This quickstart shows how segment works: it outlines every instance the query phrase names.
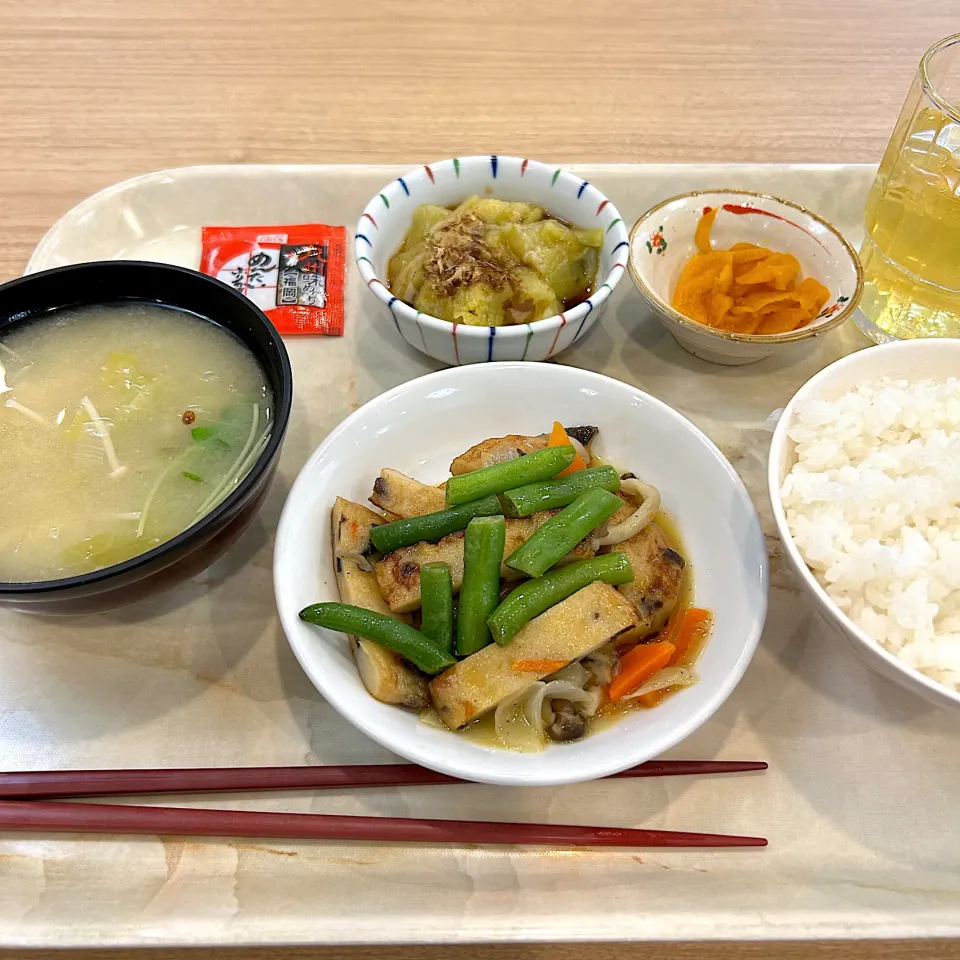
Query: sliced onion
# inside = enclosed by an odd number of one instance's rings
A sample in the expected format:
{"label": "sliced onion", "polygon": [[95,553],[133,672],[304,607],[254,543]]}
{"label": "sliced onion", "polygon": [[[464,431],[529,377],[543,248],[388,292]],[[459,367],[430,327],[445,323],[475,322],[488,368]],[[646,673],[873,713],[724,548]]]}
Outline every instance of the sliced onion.
{"label": "sliced onion", "polygon": [[546,686],[542,681],[536,681],[531,685],[503,699],[496,707],[494,720],[496,735],[502,739],[504,735],[503,727],[508,722],[511,711],[529,696],[539,687]]}
{"label": "sliced onion", "polygon": [[445,730],[449,729],[442,719],[438,711],[432,707],[422,709],[418,716],[419,722],[431,728]]}
{"label": "sliced onion", "polygon": [[547,683],[540,683],[539,688],[530,694],[524,704],[524,714],[528,723],[541,737],[546,738],[545,724],[553,722],[553,714],[551,709],[549,717],[544,718],[544,705],[548,700],[559,699],[586,706],[593,704],[595,697],[579,686],[568,681],[555,680]]}
{"label": "sliced onion", "polygon": [[593,677],[590,671],[579,661],[574,661],[555,673],[551,676],[551,680],[566,681],[573,683],[584,689]]}
{"label": "sliced onion", "polygon": [[519,458],[521,455],[514,444],[505,442],[483,453],[480,458],[482,467],[486,467],[508,462]]}
{"label": "sliced onion", "polygon": [[592,676],[598,684],[605,686],[609,684],[613,678],[615,669],[619,662],[615,644],[609,643],[596,650],[580,662]]}
{"label": "sliced onion", "polygon": [[622,698],[624,700],[632,700],[644,695],[671,687],[689,687],[699,682],[699,677],[691,667],[683,666],[664,667],[655,673],[640,687],[632,693]]}
{"label": "sliced onion", "polygon": [[531,726],[526,718],[525,703],[527,698],[535,695],[538,688],[546,686],[542,681],[537,681],[515,694],[506,698],[497,705],[494,718],[495,732],[502,746],[508,749],[523,751],[541,750],[545,745],[545,737]]}
{"label": "sliced onion", "polygon": [[586,466],[590,467],[592,459],[591,456],[584,446],[574,437],[567,434],[568,441],[574,448],[577,454],[583,461]]}
{"label": "sliced onion", "polygon": [[652,521],[661,508],[661,497],[657,488],[635,479],[621,481],[621,490],[642,498],[642,503],[632,515],[621,523],[608,528],[606,534],[594,540],[595,547],[609,546],[621,543],[633,537]]}
{"label": "sliced onion", "polygon": [[375,568],[372,562],[365,556],[357,552],[338,552],[336,555],[338,559],[351,561],[357,564],[360,570],[367,572],[373,572]]}
{"label": "sliced onion", "polygon": [[594,684],[585,688],[585,694],[591,699],[584,703],[581,711],[583,715],[589,717],[595,715],[603,700],[603,689],[599,684]]}

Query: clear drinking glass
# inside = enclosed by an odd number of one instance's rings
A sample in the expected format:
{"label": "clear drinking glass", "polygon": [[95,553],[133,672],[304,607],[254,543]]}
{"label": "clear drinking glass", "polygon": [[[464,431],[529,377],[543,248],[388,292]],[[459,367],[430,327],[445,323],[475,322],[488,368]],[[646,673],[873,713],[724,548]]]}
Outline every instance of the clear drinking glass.
{"label": "clear drinking glass", "polygon": [[877,341],[923,337],[960,337],[960,33],[934,44],[923,57],[869,194],[865,216],[865,234],[860,253],[864,276],[864,290],[857,322],[863,331]]}

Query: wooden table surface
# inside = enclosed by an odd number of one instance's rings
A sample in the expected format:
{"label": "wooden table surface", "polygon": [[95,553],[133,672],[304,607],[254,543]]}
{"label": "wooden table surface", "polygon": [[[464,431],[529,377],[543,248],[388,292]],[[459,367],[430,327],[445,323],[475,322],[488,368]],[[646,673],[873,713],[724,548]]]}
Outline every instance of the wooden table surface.
{"label": "wooden table surface", "polygon": [[[518,154],[559,161],[878,161],[924,48],[960,27],[960,0],[744,0],[725,4],[713,0],[631,3],[624,0],[476,0],[472,4],[362,0],[294,4],[263,0],[49,0],[42,4],[0,1],[0,282],[20,274],[31,250],[51,223],[85,196],[120,179],[164,167],[203,163],[424,161],[473,151]],[[777,946],[733,945],[616,948],[521,946],[485,949],[148,951],[127,954],[163,960],[203,955],[205,960],[340,957],[368,960],[470,956],[482,960],[607,960],[614,957],[725,958],[942,958],[960,955],[955,943],[874,944],[868,942]]]}

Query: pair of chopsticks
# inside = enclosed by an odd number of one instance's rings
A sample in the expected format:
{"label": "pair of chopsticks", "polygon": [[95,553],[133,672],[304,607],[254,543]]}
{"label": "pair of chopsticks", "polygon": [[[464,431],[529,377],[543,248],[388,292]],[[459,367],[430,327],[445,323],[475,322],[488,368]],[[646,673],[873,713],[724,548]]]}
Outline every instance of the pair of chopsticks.
{"label": "pair of chopsticks", "polygon": [[[0,831],[25,831],[360,841],[633,847],[729,847],[766,846],[767,840],[759,837],[607,827],[371,817],[104,804],[49,802],[53,798],[263,790],[331,789],[468,783],[412,764],[138,770],[47,771],[0,774]],[[651,761],[614,775],[610,779],[733,773],[766,770],[767,763],[752,761],[676,761]]]}

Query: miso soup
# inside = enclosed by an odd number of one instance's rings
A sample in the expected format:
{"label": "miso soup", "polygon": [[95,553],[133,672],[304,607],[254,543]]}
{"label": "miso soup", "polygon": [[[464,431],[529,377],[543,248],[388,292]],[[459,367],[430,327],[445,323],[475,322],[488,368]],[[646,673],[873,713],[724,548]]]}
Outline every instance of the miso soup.
{"label": "miso soup", "polygon": [[23,582],[57,579],[93,571],[142,554],[182,532],[222,502],[253,467],[268,442],[272,428],[273,398],[264,373],[251,352],[234,336],[210,321],[180,310],[143,302],[66,309],[14,326],[0,338],[0,581]]}

